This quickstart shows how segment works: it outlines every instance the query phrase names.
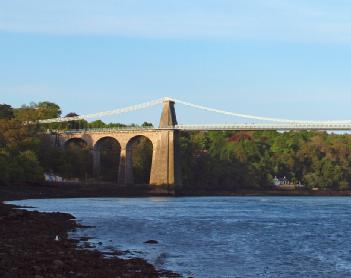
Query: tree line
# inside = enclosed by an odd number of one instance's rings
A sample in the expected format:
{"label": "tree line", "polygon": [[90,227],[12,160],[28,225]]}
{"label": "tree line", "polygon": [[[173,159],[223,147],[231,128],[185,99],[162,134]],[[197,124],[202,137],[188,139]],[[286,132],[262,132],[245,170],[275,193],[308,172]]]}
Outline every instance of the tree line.
{"label": "tree line", "polygon": [[[84,120],[45,124],[37,124],[37,120],[61,117],[62,113],[60,108],[57,104],[49,102],[39,102],[17,108],[4,104],[0,105],[0,185],[7,185],[18,183],[34,183],[43,182],[45,172],[60,176],[66,179],[78,179],[82,181],[92,180],[97,178],[93,173],[91,149],[81,141],[68,143],[65,148],[56,148],[45,134],[47,131],[98,128],[112,128],[127,127],[127,125],[116,123],[105,123],[100,120],[89,122]],[[133,166],[136,183],[147,183],[149,173],[145,170],[151,165],[151,154],[150,143],[142,138],[137,138],[134,143],[135,152],[133,152]],[[112,142],[101,142],[101,158],[102,170],[98,178],[105,181],[116,182],[117,180],[119,157],[119,148]],[[73,112],[64,117],[74,117],[79,115]],[[145,121],[141,126],[146,127],[153,125]],[[130,127],[137,126],[133,123]]]}
{"label": "tree line", "polygon": [[[262,190],[272,188],[273,176],[286,177],[293,182],[301,182],[308,188],[318,187],[322,189],[347,190],[351,183],[351,136],[347,134],[334,134],[323,132],[301,131],[280,132],[272,131],[253,131],[249,132],[239,131],[213,131],[209,132],[180,132],[180,143],[183,183],[185,188],[192,190],[232,190],[249,189]],[[124,127],[119,123],[105,123],[100,120],[89,122],[83,120],[42,125],[34,124],[36,120],[60,117],[62,113],[60,108],[57,104],[49,102],[39,102],[17,108],[4,104],[0,106],[0,185],[10,185],[16,183],[34,183],[43,181],[43,172],[50,172],[66,178],[93,179],[91,150],[83,144],[73,144],[64,149],[55,148],[43,134],[48,130],[69,129]],[[139,139],[136,143],[133,156],[135,176],[140,183],[147,182],[151,165],[152,146],[147,140]],[[109,181],[116,181],[117,177],[118,157],[119,148],[107,142],[102,145],[102,162],[103,168],[100,179]],[[71,113],[65,116],[76,116],[77,114]],[[142,126],[151,126],[146,121]]]}
{"label": "tree line", "polygon": [[309,189],[316,187],[322,189],[348,190],[351,182],[351,136],[347,134],[329,134],[325,132],[300,131],[280,132],[273,131],[231,132],[227,131],[217,132],[206,132],[189,133],[181,135],[182,165],[183,177],[186,187],[197,189],[225,189],[229,190],[246,189],[267,189],[272,188],[272,181],[274,176],[281,177],[286,177],[291,181],[295,183],[301,182]]}

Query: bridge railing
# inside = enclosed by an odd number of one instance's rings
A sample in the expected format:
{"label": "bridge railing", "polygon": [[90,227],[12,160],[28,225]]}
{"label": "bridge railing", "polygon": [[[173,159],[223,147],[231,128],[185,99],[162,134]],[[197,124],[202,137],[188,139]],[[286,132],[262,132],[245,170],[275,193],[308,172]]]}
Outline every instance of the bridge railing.
{"label": "bridge railing", "polygon": [[234,130],[232,131],[239,130],[276,130],[280,131],[297,130],[321,130],[330,131],[351,130],[351,124],[324,123],[318,124],[310,123],[312,124],[290,123],[282,124],[276,123],[278,124],[224,124],[186,125],[179,125],[175,126],[175,129],[187,131],[207,131]]}
{"label": "bridge railing", "polygon": [[51,133],[63,133],[67,134],[82,133],[102,133],[111,132],[130,131],[146,131],[165,130],[174,130],[174,128],[158,128],[147,126],[149,127],[135,126],[133,127],[123,127],[103,128],[92,128],[80,129],[60,130],[49,130],[46,132]]}
{"label": "bridge railing", "polygon": [[152,127],[140,127],[137,126],[133,127],[122,127],[104,128],[95,128],[79,129],[67,130],[63,132],[66,133],[74,133],[91,132],[107,132],[122,131],[126,131],[145,130],[153,130],[156,128]]}
{"label": "bridge railing", "polygon": [[124,127],[102,128],[73,129],[71,130],[48,130],[48,133],[62,133],[66,134],[85,133],[105,133],[112,132],[145,131],[169,130],[190,131],[213,131],[230,130],[234,131],[245,130],[250,130],[254,131],[263,130],[275,130],[279,131],[300,130],[342,131],[351,131],[351,124],[337,124],[333,123],[315,124],[302,124],[298,123],[294,124],[291,123],[287,124],[220,124],[188,125],[177,125],[173,128],[163,128],[136,126]]}

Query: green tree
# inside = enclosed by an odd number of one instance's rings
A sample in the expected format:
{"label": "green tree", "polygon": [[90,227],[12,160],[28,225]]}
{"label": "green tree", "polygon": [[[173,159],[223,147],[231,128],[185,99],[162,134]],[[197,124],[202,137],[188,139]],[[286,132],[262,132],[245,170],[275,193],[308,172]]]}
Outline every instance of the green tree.
{"label": "green tree", "polygon": [[51,102],[45,101],[44,102],[40,102],[37,104],[36,104],[34,108],[37,110],[38,115],[40,119],[45,119],[56,118],[60,117],[62,112],[61,111],[60,107],[56,104]]}
{"label": "green tree", "polygon": [[137,136],[131,144],[132,152],[132,158],[133,170],[134,182],[137,184],[145,184],[149,183],[152,158],[152,153],[153,147],[151,141],[145,137],[141,136]]}
{"label": "green tree", "polygon": [[13,108],[9,105],[5,104],[1,104],[0,107],[0,119],[4,120],[8,120],[13,118],[14,117],[14,113]]}

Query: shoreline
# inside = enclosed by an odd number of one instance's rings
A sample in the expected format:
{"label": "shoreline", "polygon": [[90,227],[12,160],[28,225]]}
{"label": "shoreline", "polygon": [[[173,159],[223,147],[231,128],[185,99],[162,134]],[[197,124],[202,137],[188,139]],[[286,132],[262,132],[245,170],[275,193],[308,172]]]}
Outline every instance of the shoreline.
{"label": "shoreline", "polygon": [[37,278],[52,277],[156,277],[182,277],[175,272],[164,270],[159,270],[142,258],[120,259],[121,252],[116,249],[107,253],[93,248],[86,239],[75,240],[68,237],[68,233],[77,229],[87,229],[88,227],[78,224],[75,217],[71,214],[58,212],[49,213],[34,211],[29,211],[24,207],[3,203],[7,201],[34,198],[65,197],[47,192],[35,192],[29,195],[27,191],[21,193],[21,189],[28,186],[0,187],[0,277],[33,277]]}
{"label": "shoreline", "polygon": [[68,238],[68,233],[77,229],[85,229],[89,227],[78,224],[74,216],[67,213],[56,212],[50,213],[34,211],[27,211],[24,207],[7,204],[0,202],[0,277],[33,277],[37,278],[52,277],[173,277],[181,277],[177,274],[166,270],[158,270],[151,264],[142,258],[138,258],[124,259],[120,258],[121,252],[116,249],[108,253],[99,251],[93,247],[83,238],[77,240]]}
{"label": "shoreline", "polygon": [[[87,228],[77,223],[74,216],[66,213],[47,213],[35,211],[28,211],[21,207],[3,203],[6,201],[29,199],[113,197],[145,197],[156,196],[146,191],[145,187],[119,188],[114,185],[87,185],[77,184],[72,186],[26,185],[0,186],[0,277],[34,277],[38,278],[49,277],[174,277],[180,277],[178,274],[164,270],[158,270],[143,258],[123,259],[119,258],[120,252],[116,249],[108,259],[104,253],[95,249],[91,249],[86,239],[76,240],[68,239],[68,232],[78,229]],[[178,192],[174,197],[236,196],[296,196],[307,197],[314,196],[318,197],[323,196],[351,196],[351,191],[257,191],[251,190],[231,192],[225,191],[206,191],[188,192],[184,190]],[[60,240],[56,241],[55,237],[59,236]]]}
{"label": "shoreline", "polygon": [[72,184],[60,185],[54,184],[50,185],[44,184],[32,184],[28,185],[22,185],[0,186],[0,201],[6,201],[28,199],[35,199],[66,198],[81,198],[114,197],[128,197],[132,198],[137,197],[153,197],[157,196],[170,197],[222,196],[312,196],[320,197],[325,196],[351,196],[351,190],[346,191],[330,190],[320,190],[316,191],[308,190],[295,190],[291,191],[287,190],[239,190],[235,191],[207,190],[199,190],[195,191],[183,190],[178,190],[174,193],[158,192],[152,191],[149,187],[143,186],[139,186],[119,187],[114,184]]}
{"label": "shoreline", "polygon": [[[84,248],[78,246],[78,241],[68,238],[68,232],[75,229],[86,228],[77,223],[72,215],[64,213],[43,213],[35,211],[27,211],[16,206],[0,203],[0,218],[1,222],[0,233],[0,277],[7,277],[117,277],[157,277],[161,276],[161,272],[157,271],[153,266],[142,259],[131,259],[125,260],[117,257],[109,258],[105,258],[101,252]],[[56,236],[60,239],[55,240]]]}

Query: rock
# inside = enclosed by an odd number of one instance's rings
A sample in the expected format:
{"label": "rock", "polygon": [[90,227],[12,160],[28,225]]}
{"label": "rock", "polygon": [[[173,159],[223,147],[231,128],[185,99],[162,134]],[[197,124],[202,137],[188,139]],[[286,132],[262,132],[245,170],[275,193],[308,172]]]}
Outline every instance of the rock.
{"label": "rock", "polygon": [[83,247],[84,248],[92,248],[92,247],[88,242],[84,242]]}
{"label": "rock", "polygon": [[154,240],[148,240],[143,243],[147,244],[158,244],[158,241]]}
{"label": "rock", "polygon": [[41,267],[37,266],[33,266],[34,271],[36,272],[40,272],[41,271]]}
{"label": "rock", "polygon": [[[31,212],[18,212],[13,209],[9,205],[5,205],[0,202],[0,272],[0,277],[31,277],[35,278],[54,277],[60,278],[73,277],[159,277],[157,270],[151,265],[145,261],[141,260],[118,258],[119,251],[115,251],[111,248],[109,256],[104,256],[96,250],[82,248],[85,242],[87,247],[90,247],[88,238],[84,241],[67,239],[67,235],[76,224],[67,220],[70,218],[62,214]],[[54,241],[55,235],[59,235],[60,241]],[[154,245],[157,241],[147,241]],[[97,246],[100,241],[94,241]],[[160,277],[173,277],[164,275]],[[103,246],[108,242],[102,242]],[[8,216],[12,213],[12,217]]]}
{"label": "rock", "polygon": [[61,267],[65,264],[60,260],[54,260],[53,263],[55,267]]}

